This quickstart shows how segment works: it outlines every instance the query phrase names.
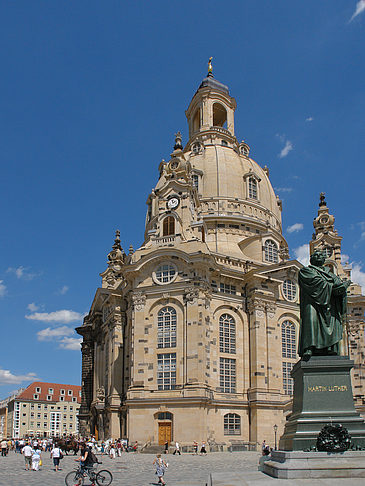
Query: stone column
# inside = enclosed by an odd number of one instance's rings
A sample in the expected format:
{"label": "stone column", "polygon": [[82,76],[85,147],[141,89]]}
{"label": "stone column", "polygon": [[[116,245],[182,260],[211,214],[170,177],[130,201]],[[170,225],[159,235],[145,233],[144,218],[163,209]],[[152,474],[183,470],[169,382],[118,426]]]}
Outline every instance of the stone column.
{"label": "stone column", "polygon": [[81,347],[82,357],[82,377],[81,400],[81,404],[78,415],[79,423],[79,433],[83,436],[90,434],[90,408],[93,397],[93,378],[94,356],[94,344],[90,337],[90,333],[84,333],[84,340]]}

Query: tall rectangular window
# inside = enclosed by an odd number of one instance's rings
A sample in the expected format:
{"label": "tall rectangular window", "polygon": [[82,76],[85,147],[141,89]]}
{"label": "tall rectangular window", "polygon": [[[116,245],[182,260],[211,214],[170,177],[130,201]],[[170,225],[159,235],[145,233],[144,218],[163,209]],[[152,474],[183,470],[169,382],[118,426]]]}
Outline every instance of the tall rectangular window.
{"label": "tall rectangular window", "polygon": [[159,390],[164,390],[175,389],[176,385],[176,353],[166,353],[157,355],[158,360],[157,363],[157,382]]}
{"label": "tall rectangular window", "polygon": [[194,186],[198,192],[199,188],[199,176],[195,174],[193,174],[192,177],[193,188]]}
{"label": "tall rectangular window", "polygon": [[177,318],[175,309],[169,306],[161,309],[158,313],[158,348],[165,348],[176,347],[176,328]]}
{"label": "tall rectangular window", "polygon": [[236,353],[236,327],[234,318],[228,314],[223,314],[219,319],[219,336],[220,352],[227,353]]}
{"label": "tall rectangular window", "polygon": [[220,388],[222,392],[229,393],[236,393],[236,359],[224,358],[220,357]]}
{"label": "tall rectangular window", "polygon": [[290,395],[294,394],[293,393],[293,380],[291,377],[290,373],[293,367],[293,363],[289,362],[284,362],[282,363],[283,375],[283,385],[284,393]]}

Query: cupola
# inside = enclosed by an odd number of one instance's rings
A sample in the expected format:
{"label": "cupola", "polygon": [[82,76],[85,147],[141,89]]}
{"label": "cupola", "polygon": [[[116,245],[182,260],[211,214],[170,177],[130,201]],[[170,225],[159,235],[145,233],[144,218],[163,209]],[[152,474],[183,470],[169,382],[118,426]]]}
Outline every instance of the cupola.
{"label": "cupola", "polygon": [[208,65],[208,72],[207,77],[203,79],[186,112],[189,128],[189,135],[190,143],[199,133],[213,130],[234,137],[234,112],[236,108],[236,102],[234,98],[230,96],[228,87],[214,78],[210,57]]}

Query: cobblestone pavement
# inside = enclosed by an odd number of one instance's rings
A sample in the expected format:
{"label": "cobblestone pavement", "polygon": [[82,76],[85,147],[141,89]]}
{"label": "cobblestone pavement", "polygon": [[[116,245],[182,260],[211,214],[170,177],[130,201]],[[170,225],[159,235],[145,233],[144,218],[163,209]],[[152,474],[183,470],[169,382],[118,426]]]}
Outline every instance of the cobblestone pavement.
{"label": "cobblestone pavement", "polygon": [[[205,456],[194,456],[190,454],[183,454],[179,456],[168,455],[163,457],[170,464],[165,476],[165,480],[168,486],[206,486],[209,476],[211,473],[214,479],[213,486],[271,486],[295,486],[303,485],[310,486],[346,486],[364,486],[365,479],[292,480],[279,480],[271,478],[257,471],[257,467],[259,456],[258,452],[238,452],[234,453],[212,453]],[[66,456],[61,462],[62,470],[56,473],[53,469],[52,461],[47,453],[43,453],[42,457],[43,465],[40,471],[25,471],[24,457],[11,451],[7,457],[0,457],[0,486],[65,486],[65,475],[77,466],[73,456]],[[102,458],[103,463],[98,469],[104,468],[111,471],[114,479],[112,485],[129,486],[157,486],[157,480],[152,463],[155,455],[146,454],[124,453],[121,458],[113,460],[106,456]],[[90,482],[85,480],[85,486],[89,486]]]}

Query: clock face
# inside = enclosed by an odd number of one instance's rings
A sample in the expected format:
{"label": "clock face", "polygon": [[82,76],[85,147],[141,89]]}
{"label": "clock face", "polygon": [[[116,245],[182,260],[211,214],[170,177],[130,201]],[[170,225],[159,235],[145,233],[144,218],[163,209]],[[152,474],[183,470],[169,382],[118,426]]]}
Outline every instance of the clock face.
{"label": "clock face", "polygon": [[167,202],[167,207],[170,209],[174,209],[178,207],[179,203],[179,199],[176,197],[171,197]]}

